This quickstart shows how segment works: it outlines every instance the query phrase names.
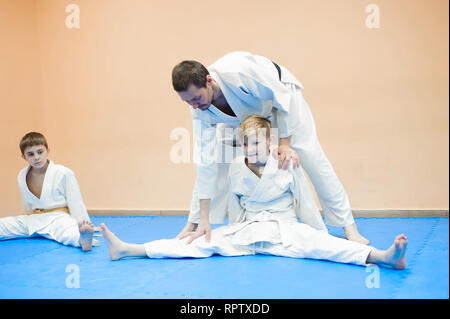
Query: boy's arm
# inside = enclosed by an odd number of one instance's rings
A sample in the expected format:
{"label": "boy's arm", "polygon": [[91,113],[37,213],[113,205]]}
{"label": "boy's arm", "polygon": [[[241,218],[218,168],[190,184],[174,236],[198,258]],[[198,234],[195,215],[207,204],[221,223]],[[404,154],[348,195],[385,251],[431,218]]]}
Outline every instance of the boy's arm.
{"label": "boy's arm", "polygon": [[32,211],[32,207],[30,203],[25,199],[23,194],[22,193],[21,191],[22,210],[25,212],[27,212]]}
{"label": "boy's arm", "polygon": [[293,176],[293,182],[290,187],[296,201],[296,205],[295,209],[297,217],[299,217],[302,223],[308,224],[310,226],[318,230],[328,231],[323,221],[323,219],[316,204],[309,184],[305,177],[301,168],[293,168],[291,163],[289,169]]}
{"label": "boy's arm", "polygon": [[71,172],[65,175],[65,188],[66,194],[65,192],[67,204],[70,211],[71,216],[78,221],[86,220],[84,221],[90,221],[87,211],[82,198],[79,186],[74,174]]}

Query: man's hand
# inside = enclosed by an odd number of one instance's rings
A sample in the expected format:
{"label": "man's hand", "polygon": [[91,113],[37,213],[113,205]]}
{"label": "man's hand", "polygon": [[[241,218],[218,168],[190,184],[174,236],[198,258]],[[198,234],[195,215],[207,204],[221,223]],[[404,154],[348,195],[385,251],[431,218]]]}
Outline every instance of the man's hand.
{"label": "man's hand", "polygon": [[187,224],[185,228],[177,237],[177,238],[182,239],[189,237],[191,238],[185,243],[189,244],[194,240],[204,235],[206,235],[206,241],[210,243],[211,233],[211,226],[208,220],[200,220],[200,221],[196,230],[197,231],[188,231],[184,232],[184,231],[188,225]]}
{"label": "man's hand", "polygon": [[180,233],[176,236],[177,239],[181,239],[181,237],[185,235],[187,233],[195,231],[198,225],[191,222],[187,222],[187,223]]}
{"label": "man's hand", "polygon": [[288,169],[290,160],[294,161],[293,162],[293,167],[294,169],[299,167],[300,166],[300,162],[297,154],[290,146],[286,145],[280,145],[278,148],[278,168],[281,169],[279,168]]}

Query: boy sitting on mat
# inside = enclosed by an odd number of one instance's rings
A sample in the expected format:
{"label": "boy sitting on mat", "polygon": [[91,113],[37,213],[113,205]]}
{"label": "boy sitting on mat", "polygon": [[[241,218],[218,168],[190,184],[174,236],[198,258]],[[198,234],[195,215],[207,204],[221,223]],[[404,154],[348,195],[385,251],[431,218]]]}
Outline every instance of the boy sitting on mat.
{"label": "boy sitting on mat", "polygon": [[18,177],[18,182],[21,195],[24,214],[12,217],[0,218],[0,240],[41,236],[66,245],[81,247],[83,251],[90,251],[93,244],[98,246],[98,241],[92,239],[94,231],[99,231],[99,227],[94,227],[91,222],[81,196],[78,184],[74,174],[71,170],[61,165],[55,164],[48,158],[49,151],[46,139],[41,133],[31,132],[23,137],[20,142],[22,157],[30,164],[20,171]]}
{"label": "boy sitting on mat", "polygon": [[[360,265],[375,264],[397,269],[404,269],[407,238],[403,234],[396,237],[392,246],[386,250],[379,250],[370,246],[329,235],[322,227],[321,222],[313,216],[321,216],[312,211],[317,208],[310,192],[305,178],[300,168],[293,169],[292,162],[289,170],[278,169],[277,151],[270,151],[270,121],[260,116],[250,116],[240,125],[245,156],[237,157],[230,166],[229,179],[230,192],[229,207],[230,225],[217,228],[212,231],[210,241],[204,236],[194,239],[194,232],[187,233],[179,238],[157,240],[143,244],[132,244],[123,242],[102,223],[101,230],[108,245],[111,259],[115,260],[127,257],[144,257],[155,258],[208,257],[214,254],[226,256],[235,256],[261,254],[301,258],[319,259]],[[293,199],[300,207],[300,217],[303,223],[298,222]]]}

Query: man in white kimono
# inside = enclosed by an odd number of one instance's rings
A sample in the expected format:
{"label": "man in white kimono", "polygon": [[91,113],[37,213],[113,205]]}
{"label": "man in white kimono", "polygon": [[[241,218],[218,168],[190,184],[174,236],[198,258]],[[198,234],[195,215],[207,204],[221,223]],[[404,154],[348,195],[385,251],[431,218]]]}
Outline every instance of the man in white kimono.
{"label": "man in white kimono", "polygon": [[[304,223],[298,223],[296,213],[300,211],[300,218],[319,228],[323,222],[319,216],[306,180],[299,168],[294,169],[291,163],[286,171],[278,169],[277,153],[269,150],[270,121],[258,116],[251,116],[242,123],[243,131],[244,156],[237,157],[231,165],[229,174],[230,200],[229,210],[235,218],[232,224],[214,229],[208,242],[205,235],[194,239],[194,233],[188,233],[180,238],[157,240],[143,244],[132,244],[123,242],[102,223],[101,229],[110,252],[110,259],[116,260],[128,257],[171,258],[191,257],[202,258],[217,254],[225,256],[236,256],[258,254],[274,255],[297,258],[307,258],[362,265],[373,263],[402,270],[406,265],[405,256],[407,240],[403,234],[396,237],[393,244],[388,250],[382,251],[370,246],[329,235],[326,230],[319,230]],[[294,205],[301,206],[300,210],[294,209]]]}
{"label": "man in white kimono", "polygon": [[0,218],[0,240],[40,236],[67,245],[81,247],[83,251],[90,251],[93,244],[98,246],[98,241],[92,238],[94,231],[99,231],[91,222],[81,196],[80,190],[74,174],[71,170],[61,165],[55,164],[48,158],[49,151],[47,141],[42,134],[35,132],[30,132],[23,137],[20,144],[22,156],[29,164],[18,173],[18,183],[22,200],[23,214],[4,218]]}
{"label": "man in white kimono", "polygon": [[259,115],[270,119],[273,127],[278,129],[278,152],[279,158],[278,167],[286,169],[292,159],[294,168],[301,166],[305,169],[316,191],[328,225],[344,228],[347,239],[365,244],[370,242],[360,235],[353,218],[347,194],[323,151],[317,138],[314,120],[308,105],[302,95],[303,87],[287,69],[264,57],[244,52],[234,52],[224,56],[207,68],[197,61],[184,61],[175,66],[172,72],[173,87],[180,97],[191,106],[194,130],[194,158],[197,174],[193,192],[188,222],[179,235],[179,237],[196,229],[196,238],[206,234],[207,241],[210,237],[210,223],[223,223],[227,208],[227,184],[223,181],[227,175],[229,164],[218,161],[215,157],[223,142],[215,130],[222,125],[236,129],[245,118],[251,115]]}

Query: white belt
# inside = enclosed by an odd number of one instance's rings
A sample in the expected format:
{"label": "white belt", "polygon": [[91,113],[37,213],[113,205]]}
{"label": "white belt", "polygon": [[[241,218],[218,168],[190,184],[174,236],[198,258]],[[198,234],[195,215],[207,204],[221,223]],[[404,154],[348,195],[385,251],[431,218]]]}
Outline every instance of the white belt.
{"label": "white belt", "polygon": [[292,242],[289,230],[285,227],[293,222],[297,222],[296,216],[294,210],[291,210],[283,212],[272,213],[268,211],[262,211],[257,213],[253,212],[245,211],[241,222],[228,226],[228,229],[224,231],[224,235],[230,235],[240,231],[248,225],[255,222],[264,222],[273,221],[277,222],[280,234],[281,240],[284,246],[289,246]]}

